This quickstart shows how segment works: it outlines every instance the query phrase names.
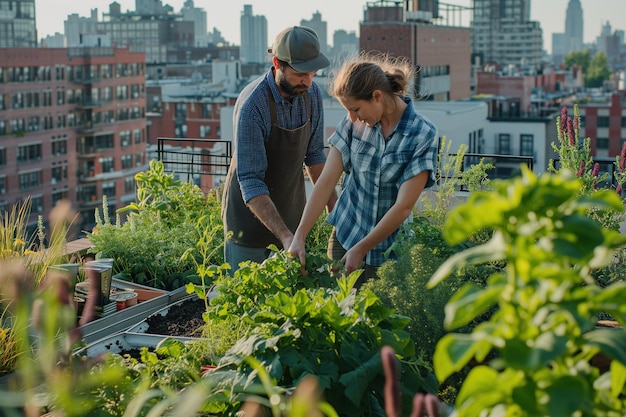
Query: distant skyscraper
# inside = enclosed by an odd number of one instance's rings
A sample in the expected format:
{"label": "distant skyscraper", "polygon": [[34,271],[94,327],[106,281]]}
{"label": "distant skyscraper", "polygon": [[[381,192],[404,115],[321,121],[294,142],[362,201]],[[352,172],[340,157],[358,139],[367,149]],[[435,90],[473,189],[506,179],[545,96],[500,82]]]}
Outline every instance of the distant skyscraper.
{"label": "distant skyscraper", "polygon": [[580,50],[583,46],[583,11],[581,5],[580,0],[570,0],[567,9],[565,24],[565,34],[570,41],[570,51]]}
{"label": "distant skyscraper", "polygon": [[207,46],[208,42],[207,27],[207,14],[204,9],[195,7],[193,0],[186,0],[182,9],[181,12],[184,21],[192,21],[194,24],[194,38],[196,46]]}
{"label": "distant skyscraper", "polygon": [[552,38],[552,59],[554,63],[558,65],[562,63],[565,56],[571,52],[583,49],[583,13],[580,0],[570,0],[567,8],[564,33],[553,33]]}
{"label": "distant skyscraper", "polygon": [[538,22],[530,20],[530,0],[473,0],[474,11],[472,25],[472,52],[483,57],[482,61],[500,64],[512,64],[516,65],[523,64],[537,67],[541,65],[543,53],[543,43],[542,30]]}
{"label": "distant skyscraper", "polygon": [[268,43],[268,37],[267,20],[265,16],[261,15],[253,15],[252,5],[245,4],[240,20],[241,45],[240,46],[240,59],[245,63],[264,63],[268,56],[267,50],[270,46]]}
{"label": "distant skyscraper", "polygon": [[38,41],[36,29],[35,10],[35,0],[0,0],[0,47],[21,48],[37,47]]}
{"label": "distant skyscraper", "polygon": [[308,27],[314,30],[317,34],[319,39],[321,52],[328,55],[327,27],[327,22],[322,20],[321,15],[319,11],[313,13],[311,20],[301,19],[300,25]]}
{"label": "distant skyscraper", "polygon": [[81,35],[97,33],[98,13],[98,9],[91,9],[91,13],[90,17],[82,17],[75,13],[67,16],[67,19],[64,23],[65,35],[68,48],[69,47],[78,47],[81,43]]}

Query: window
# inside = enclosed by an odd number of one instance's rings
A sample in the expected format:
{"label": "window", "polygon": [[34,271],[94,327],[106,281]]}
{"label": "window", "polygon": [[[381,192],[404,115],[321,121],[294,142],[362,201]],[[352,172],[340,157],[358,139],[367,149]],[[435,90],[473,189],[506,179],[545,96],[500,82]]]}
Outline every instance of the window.
{"label": "window", "polygon": [[122,148],[124,148],[128,147],[131,143],[131,132],[129,131],[121,131],[120,134],[121,144]]}
{"label": "window", "polygon": [[607,138],[597,138],[597,149],[599,149],[608,150],[609,146],[609,139]]}
{"label": "window", "polygon": [[53,185],[57,183],[67,179],[67,165],[68,164],[64,163],[61,165],[52,167],[52,176],[51,181]]}
{"label": "window", "polygon": [[51,143],[52,151],[52,155],[66,155],[67,153],[67,141],[65,140],[58,140],[56,141],[52,141]]}
{"label": "window", "polygon": [[114,160],[111,156],[106,158],[100,158],[99,162],[100,162],[102,168],[102,172],[105,173],[109,172],[113,172],[115,171]]}
{"label": "window", "polygon": [[133,132],[134,139],[134,143],[136,144],[141,143],[141,130],[139,129],[135,129]]}
{"label": "window", "polygon": [[3,195],[7,193],[7,181],[6,176],[2,176],[1,178],[0,176],[0,195]]}
{"label": "window", "polygon": [[33,196],[31,199],[31,203],[32,211],[35,213],[43,213],[43,197],[41,196]]}
{"label": "window", "polygon": [[498,153],[504,155],[510,155],[510,134],[499,134],[498,137]]}
{"label": "window", "polygon": [[52,205],[54,206],[60,201],[68,198],[67,195],[67,190],[63,190],[61,191],[54,191],[52,194]]}
{"label": "window", "polygon": [[0,167],[2,167],[6,165],[6,148],[0,148]]}
{"label": "window", "polygon": [[200,136],[201,138],[205,138],[206,136],[210,135],[211,130],[211,126],[206,126],[202,125],[201,127],[200,125]]}
{"label": "window", "polygon": [[133,164],[133,159],[132,155],[123,155],[121,158],[121,165],[122,169],[128,169],[132,168]]}
{"label": "window", "polygon": [[19,184],[20,190],[27,190],[35,188],[40,187],[42,183],[42,173],[40,169],[36,171],[32,171],[27,173],[23,173],[19,174]]}
{"label": "window", "polygon": [[526,134],[522,134],[521,136],[520,134],[520,155],[523,156],[534,156],[534,139],[533,135]]}
{"label": "window", "polygon": [[115,182],[105,182],[107,183],[103,183],[102,188],[103,195],[106,195],[109,199],[109,201],[115,198]]}
{"label": "window", "polygon": [[622,128],[626,128],[626,117],[624,116],[622,116],[621,121],[621,126]]}
{"label": "window", "polygon": [[28,145],[20,146],[17,149],[17,163],[29,163],[41,160],[42,152],[41,148],[41,144],[32,144]]}
{"label": "window", "polygon": [[129,177],[125,178],[125,192],[128,193],[134,193],[135,191],[135,179],[132,177]]}
{"label": "window", "polygon": [[605,127],[609,127],[609,117],[607,116],[598,116],[597,121],[597,126],[598,128]]}

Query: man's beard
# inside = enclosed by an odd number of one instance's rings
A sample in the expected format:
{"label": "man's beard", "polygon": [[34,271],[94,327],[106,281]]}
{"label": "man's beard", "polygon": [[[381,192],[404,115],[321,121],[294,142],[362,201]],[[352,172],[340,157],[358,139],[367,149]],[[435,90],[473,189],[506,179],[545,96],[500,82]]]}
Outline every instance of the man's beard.
{"label": "man's beard", "polygon": [[279,85],[282,91],[286,94],[291,97],[303,96],[308,89],[309,88],[303,85],[294,86],[288,83],[284,75],[285,74],[281,74],[279,78]]}

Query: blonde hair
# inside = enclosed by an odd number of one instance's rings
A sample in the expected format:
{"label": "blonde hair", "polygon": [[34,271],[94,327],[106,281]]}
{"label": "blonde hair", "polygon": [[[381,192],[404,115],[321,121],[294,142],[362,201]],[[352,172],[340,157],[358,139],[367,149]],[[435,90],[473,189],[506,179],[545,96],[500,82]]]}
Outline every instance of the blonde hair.
{"label": "blonde hair", "polygon": [[336,98],[347,97],[357,100],[370,100],[374,90],[379,90],[387,95],[400,94],[407,94],[412,85],[416,70],[410,63],[408,59],[399,57],[392,57],[387,54],[375,54],[362,52],[355,55],[348,57],[340,67],[334,71],[329,86],[329,94]]}

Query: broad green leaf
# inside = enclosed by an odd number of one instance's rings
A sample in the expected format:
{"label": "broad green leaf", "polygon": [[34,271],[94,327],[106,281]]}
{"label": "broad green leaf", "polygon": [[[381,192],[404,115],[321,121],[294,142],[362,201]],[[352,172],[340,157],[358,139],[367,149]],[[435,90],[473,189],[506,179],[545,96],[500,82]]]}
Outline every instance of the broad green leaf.
{"label": "broad green leaf", "polygon": [[583,337],[587,344],[598,347],[601,351],[609,357],[626,365],[626,331],[621,328],[616,328],[614,329],[596,329],[584,334]]}
{"label": "broad green leaf", "polygon": [[505,259],[505,255],[504,248],[506,247],[502,233],[496,232],[490,241],[482,245],[470,248],[455,254],[449,258],[440,266],[427,283],[427,288],[433,288],[440,282],[451,274],[456,270],[467,265],[476,264]]}
{"label": "broad green leaf", "polygon": [[547,406],[548,415],[551,417],[570,417],[578,412],[583,412],[583,415],[588,415],[593,406],[593,400],[591,396],[592,390],[586,383],[581,375],[577,376],[563,376],[554,381],[545,390],[548,395]]}
{"label": "broad green leaf", "polygon": [[616,398],[620,396],[623,391],[626,384],[626,366],[618,361],[612,361],[610,366],[611,384],[611,395]]}
{"label": "broad green leaf", "polygon": [[473,358],[475,353],[489,345],[489,342],[485,340],[475,340],[472,335],[460,334],[447,334],[438,342],[433,359],[436,376],[441,383],[452,374],[459,371]]}
{"label": "broad green leaf", "polygon": [[355,405],[359,405],[366,390],[373,379],[382,372],[382,364],[380,354],[375,354],[368,360],[360,365],[355,369],[340,376],[339,381],[345,388],[345,395]]}
{"label": "broad green leaf", "polygon": [[170,337],[166,337],[157,344],[156,349],[156,353],[160,355],[168,355],[173,357],[177,357],[182,355],[185,350],[184,343],[176,339]]}
{"label": "broad green leaf", "polygon": [[503,289],[504,285],[491,285],[486,288],[481,287],[473,283],[468,282],[451,297],[445,308],[445,320],[444,324],[447,329],[456,329],[469,323],[477,317],[484,313],[495,304],[497,303]]}
{"label": "broad green leaf", "polygon": [[495,370],[483,365],[480,365],[473,368],[467,376],[459,392],[456,402],[457,408],[461,411],[461,415],[477,416],[482,415],[494,415],[493,413],[485,414],[485,410],[490,410],[498,404],[506,403],[514,385],[518,383],[519,375],[508,372],[505,379]]}

